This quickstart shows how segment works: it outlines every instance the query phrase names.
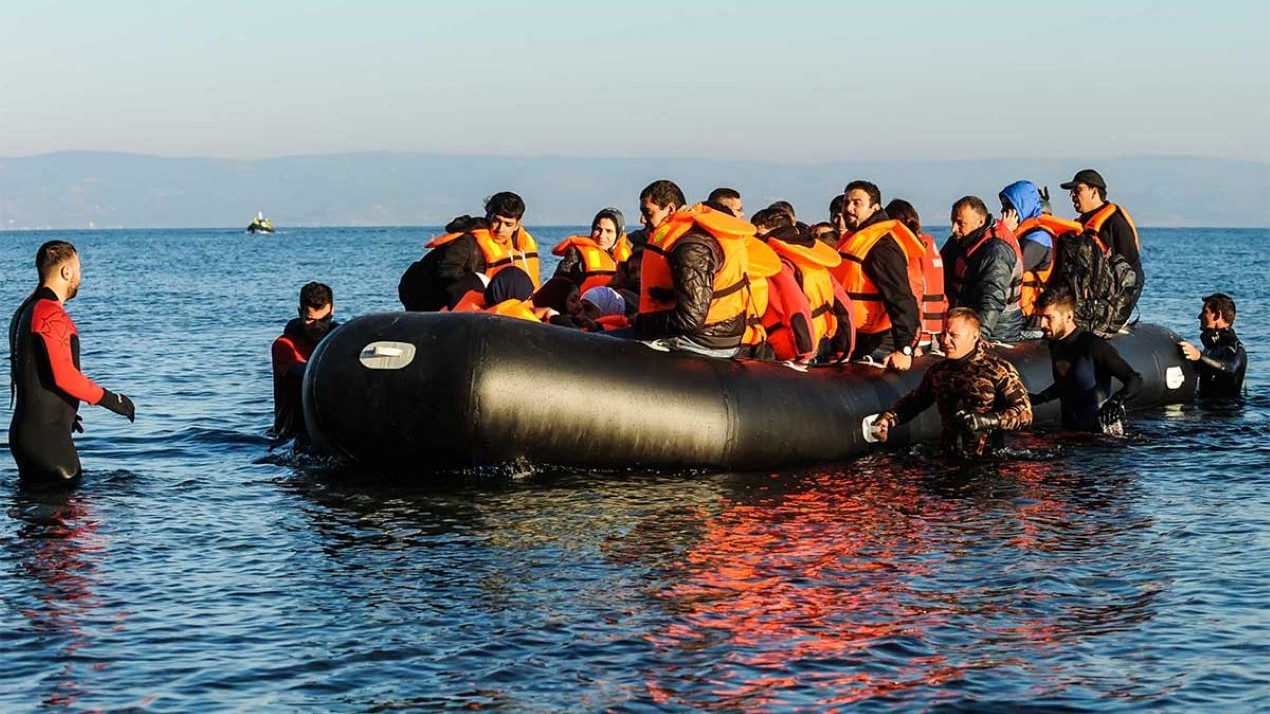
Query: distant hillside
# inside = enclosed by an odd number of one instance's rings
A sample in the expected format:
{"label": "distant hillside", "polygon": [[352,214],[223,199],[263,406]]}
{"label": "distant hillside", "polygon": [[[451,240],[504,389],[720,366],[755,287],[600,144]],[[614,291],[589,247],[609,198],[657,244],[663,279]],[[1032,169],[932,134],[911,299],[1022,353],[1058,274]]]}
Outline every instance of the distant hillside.
{"label": "distant hillside", "polygon": [[1071,215],[1071,206],[1058,184],[1086,165],[1099,169],[1110,183],[1110,199],[1124,204],[1141,225],[1270,227],[1270,164],[1203,157],[1142,156],[1081,160],[1011,159],[924,162],[847,162],[820,164],[783,164],[747,161],[639,158],[603,159],[548,157],[521,158],[394,153],[347,154],[243,160],[163,157],[114,153],[71,152],[0,160],[0,228],[241,227],[260,209],[277,225],[437,225],[460,213],[479,213],[483,198],[499,190],[515,190],[527,199],[529,225],[586,224],[596,209],[614,204],[625,211],[630,224],[637,223],[637,194],[651,180],[664,177],[676,180],[694,201],[719,184],[741,190],[751,211],[781,197],[794,203],[803,219],[824,220],[829,198],[853,178],[868,178],[881,186],[885,200],[898,196],[911,200],[930,224],[946,224],[949,204],[964,194],[979,194],[995,209],[998,189],[1024,176],[1052,188],[1057,213]]}

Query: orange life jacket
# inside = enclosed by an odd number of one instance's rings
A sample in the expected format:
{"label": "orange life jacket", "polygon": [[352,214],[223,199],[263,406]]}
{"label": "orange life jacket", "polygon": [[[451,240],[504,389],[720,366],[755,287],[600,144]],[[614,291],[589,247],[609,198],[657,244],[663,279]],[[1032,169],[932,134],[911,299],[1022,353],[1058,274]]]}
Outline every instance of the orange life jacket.
{"label": "orange life jacket", "polygon": [[[977,241],[966,250],[957,255],[954,261],[952,274],[953,282],[950,292],[956,297],[960,297],[961,289],[965,282],[965,277],[969,263],[969,258],[992,239],[999,239],[1005,242],[1013,250],[1021,272],[1023,263],[1022,251],[1015,236],[1002,222],[998,221],[984,231]],[[1019,301],[1021,295],[1022,277],[1012,279],[1007,297],[1007,306]]]}
{"label": "orange life jacket", "polygon": [[532,301],[528,300],[508,299],[484,310],[486,313],[498,315],[535,322],[541,322],[534,311]]}
{"label": "orange life jacket", "polygon": [[813,344],[818,346],[823,339],[836,333],[838,326],[837,316],[833,313],[834,295],[834,278],[830,270],[840,265],[842,258],[832,247],[818,240],[809,247],[773,239],[768,240],[767,244],[779,255],[794,264],[797,269],[801,287],[808,300],[812,318]]}
{"label": "orange life jacket", "polygon": [[1021,298],[1021,307],[1025,317],[1033,317],[1036,312],[1036,303],[1040,295],[1048,284],[1055,266],[1059,236],[1071,233],[1080,233],[1084,229],[1080,223],[1048,214],[1043,214],[1037,217],[1028,219],[1020,223],[1014,234],[1022,241],[1027,234],[1039,230],[1051,236],[1051,257],[1045,267],[1024,271]]}
{"label": "orange life jacket", "polygon": [[856,232],[846,234],[836,249],[844,260],[833,273],[852,300],[852,318],[858,334],[875,334],[891,330],[892,323],[876,284],[864,273],[863,264],[868,254],[879,241],[888,234],[893,236],[906,258],[910,292],[920,307],[924,281],[921,264],[926,248],[922,241],[899,220],[887,220],[876,223]]}
{"label": "orange life jacket", "polygon": [[608,315],[599,317],[595,320],[601,331],[606,331],[627,328],[631,326],[631,322],[629,318],[624,315]]}
{"label": "orange life jacket", "polygon": [[921,342],[932,342],[937,334],[942,333],[944,319],[948,309],[948,301],[944,284],[944,265],[934,238],[928,234],[919,235],[925,249],[921,261],[923,280],[923,289],[919,305],[922,334]]}
{"label": "orange life jacket", "polygon": [[[472,312],[485,310],[487,306],[484,297],[483,291],[472,290],[465,293],[455,305],[452,312]],[[444,307],[442,311],[448,311]]]}
{"label": "orange life jacket", "polygon": [[539,259],[536,242],[529,232],[521,227],[506,247],[494,240],[488,229],[483,228],[461,233],[451,233],[440,236],[426,244],[426,248],[434,248],[450,243],[465,235],[473,235],[484,257],[486,265],[485,275],[492,279],[500,270],[513,265],[522,269],[529,275],[535,289],[541,286]]}
{"label": "orange life jacket", "polygon": [[779,257],[767,244],[752,235],[745,242],[749,266],[747,272],[750,300],[746,310],[747,319],[745,333],[742,338],[741,345],[750,347],[760,345],[766,342],[770,329],[777,326],[777,322],[768,319],[770,296],[768,279],[780,272],[782,265]]}
{"label": "orange life jacket", "polygon": [[590,237],[577,235],[568,237],[553,248],[552,253],[557,256],[565,256],[571,248],[576,248],[581,254],[584,273],[584,278],[579,291],[584,292],[593,287],[607,286],[609,282],[616,273],[617,265],[631,257],[631,246],[624,232],[609,252],[603,249]]}
{"label": "orange life jacket", "polygon": [[[640,313],[660,312],[674,308],[674,284],[668,258],[675,244],[694,226],[699,227],[717,240],[724,255],[723,264],[718,268],[712,284],[713,293],[703,327],[730,321],[746,313],[750,300],[746,239],[754,235],[754,226],[741,219],[698,204],[690,208],[673,214],[651,234],[646,245],[641,264],[641,288]],[[668,300],[654,297],[654,291],[663,296],[671,296]]]}
{"label": "orange life jacket", "polygon": [[1116,204],[1107,202],[1091,216],[1084,224],[1084,233],[1090,236],[1101,248],[1105,254],[1110,254],[1110,247],[1105,244],[1099,234],[1106,221],[1118,211],[1124,216],[1132,231],[1136,248],[1140,251],[1140,243],[1138,229],[1127,212]]}

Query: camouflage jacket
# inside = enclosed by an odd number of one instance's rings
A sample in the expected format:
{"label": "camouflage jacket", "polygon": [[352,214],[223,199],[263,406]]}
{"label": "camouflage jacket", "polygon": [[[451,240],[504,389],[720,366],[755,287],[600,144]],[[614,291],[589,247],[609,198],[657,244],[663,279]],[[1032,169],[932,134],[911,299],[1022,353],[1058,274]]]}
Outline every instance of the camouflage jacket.
{"label": "camouflage jacket", "polygon": [[930,366],[918,387],[900,399],[885,416],[894,416],[898,425],[914,418],[933,404],[937,405],[942,420],[944,448],[958,454],[985,454],[1003,444],[1000,434],[975,434],[964,427],[955,414],[961,411],[985,414],[992,413],[1000,417],[1000,431],[1016,430],[1032,423],[1032,411],[1027,392],[1015,367],[1003,358],[989,351],[981,341],[969,355],[959,359],[947,359]]}

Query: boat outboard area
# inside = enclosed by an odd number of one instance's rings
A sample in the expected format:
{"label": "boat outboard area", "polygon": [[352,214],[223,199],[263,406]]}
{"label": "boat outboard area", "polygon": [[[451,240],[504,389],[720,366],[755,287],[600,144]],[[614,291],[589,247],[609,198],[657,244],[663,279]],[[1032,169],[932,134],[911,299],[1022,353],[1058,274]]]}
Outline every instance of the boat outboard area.
{"label": "boat outboard area", "polygon": [[[351,320],[327,336],[313,354],[303,382],[303,406],[308,430],[317,451],[358,463],[406,467],[413,473],[524,463],[595,469],[767,469],[846,461],[872,450],[867,421],[917,385],[928,368],[943,357],[930,355],[918,358],[909,372],[895,372],[860,363],[795,368],[780,362],[713,358],[653,349],[648,344],[480,313],[402,313],[376,313]],[[1198,380],[1194,366],[1179,354],[1177,333],[1156,325],[1138,325],[1110,340],[1123,358],[1143,377],[1143,387],[1131,406],[1137,410],[1193,401]],[[1046,343],[1038,340],[993,347],[1018,369],[1028,390],[1038,390],[1053,381]],[[931,410],[893,431],[887,447],[937,440],[941,432],[939,414]],[[1059,425],[1059,405],[1050,403],[1035,408],[1034,425]]]}

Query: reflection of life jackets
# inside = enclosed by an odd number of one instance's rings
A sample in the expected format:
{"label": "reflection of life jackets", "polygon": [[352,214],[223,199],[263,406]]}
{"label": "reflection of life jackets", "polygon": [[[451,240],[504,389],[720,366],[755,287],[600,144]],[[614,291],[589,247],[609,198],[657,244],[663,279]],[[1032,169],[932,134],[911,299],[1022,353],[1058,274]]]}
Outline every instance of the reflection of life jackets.
{"label": "reflection of life jackets", "polygon": [[695,226],[717,239],[724,256],[712,282],[713,292],[702,328],[732,320],[745,313],[750,299],[748,287],[748,253],[745,240],[754,234],[753,224],[699,204],[691,208],[671,215],[649,237],[642,260],[640,313],[651,313],[673,309],[675,305],[673,277],[671,273],[668,257],[677,242]]}
{"label": "reflection of life jackets", "polygon": [[840,242],[837,250],[844,260],[834,272],[852,301],[852,315],[857,333],[875,334],[891,330],[892,324],[877,286],[864,272],[863,265],[868,254],[884,236],[892,235],[906,258],[910,292],[920,307],[923,281],[921,257],[925,255],[926,248],[922,241],[898,220],[883,220],[847,235]]}
{"label": "reflection of life jackets", "polygon": [[593,287],[607,286],[616,272],[617,265],[628,259],[631,254],[631,246],[624,232],[618,239],[610,251],[605,251],[590,237],[577,235],[569,237],[555,246],[552,250],[553,255],[564,257],[571,248],[576,248],[581,255],[584,278],[580,288],[581,293]]}
{"label": "reflection of life jackets", "polygon": [[777,254],[793,263],[798,272],[799,284],[807,298],[812,318],[813,344],[818,345],[823,339],[836,333],[839,321],[833,311],[834,299],[834,279],[830,271],[841,263],[842,259],[832,247],[818,240],[809,247],[770,238],[768,244]]}
{"label": "reflection of life jackets", "polygon": [[504,268],[514,265],[527,272],[536,290],[541,284],[537,247],[535,239],[522,226],[506,246],[494,240],[489,230],[485,228],[476,229],[465,233],[451,233],[440,236],[429,242],[425,247],[434,248],[450,243],[465,235],[473,236],[484,257],[486,265],[485,274],[491,278]]}
{"label": "reflection of life jackets", "polygon": [[948,299],[945,293],[943,261],[934,238],[928,234],[918,236],[926,248],[921,260],[921,266],[923,278],[923,288],[919,306],[922,333],[921,342],[932,342],[935,336],[943,332],[943,322],[948,309]]}
{"label": "reflection of life jackets", "polygon": [[1029,233],[1040,231],[1050,236],[1051,251],[1050,259],[1039,268],[1025,271],[1023,275],[1021,298],[1021,309],[1027,318],[1035,315],[1035,306],[1040,294],[1048,284],[1055,266],[1059,236],[1071,233],[1080,233],[1083,228],[1078,222],[1048,214],[1043,214],[1037,217],[1028,219],[1020,223],[1015,233],[1021,243]]}
{"label": "reflection of life jackets", "polygon": [[1140,243],[1138,231],[1133,221],[1127,212],[1116,204],[1108,202],[1091,216],[1084,224],[1084,233],[1090,236],[1102,249],[1105,254],[1110,254],[1110,249],[1100,237],[1100,232],[1106,221],[1114,215],[1117,211],[1121,213],[1132,230],[1135,246],[1140,254]]}
{"label": "reflection of life jackets", "polygon": [[746,329],[741,341],[742,347],[756,347],[766,342],[770,331],[779,327],[779,320],[774,319],[770,306],[771,295],[768,279],[778,274],[782,266],[779,256],[766,244],[758,238],[751,236],[745,241],[749,266],[747,272],[750,298],[746,311],[747,316]]}
{"label": "reflection of life jackets", "polygon": [[1012,279],[1007,296],[1006,306],[1017,304],[1021,297],[1023,257],[1017,239],[1002,222],[998,221],[985,229],[979,239],[967,249],[958,253],[955,258],[952,273],[953,283],[949,288],[950,294],[959,299],[965,282],[965,276],[969,266],[969,260],[977,251],[991,240],[998,239],[1006,243],[1014,252],[1019,268],[1019,276]]}

